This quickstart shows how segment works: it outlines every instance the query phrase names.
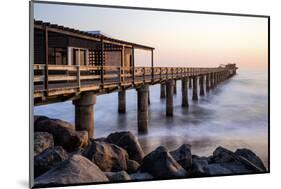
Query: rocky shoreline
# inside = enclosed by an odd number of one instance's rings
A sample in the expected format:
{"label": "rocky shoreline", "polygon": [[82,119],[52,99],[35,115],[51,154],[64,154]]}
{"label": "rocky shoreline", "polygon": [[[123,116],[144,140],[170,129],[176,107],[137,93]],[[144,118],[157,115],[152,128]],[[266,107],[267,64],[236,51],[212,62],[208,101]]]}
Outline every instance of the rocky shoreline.
{"label": "rocky shoreline", "polygon": [[191,146],[188,144],[183,144],[175,150],[169,151],[165,146],[160,146],[145,156],[137,138],[130,132],[117,132],[109,134],[106,138],[89,139],[87,131],[75,131],[74,126],[67,122],[42,116],[34,116],[34,167],[35,187],[51,186],[84,183],[122,182],[129,181],[178,178],[185,178],[224,175],[255,173],[262,173],[267,171],[262,161],[255,153],[248,149],[238,149],[234,152],[222,147],[216,148],[212,155],[205,157],[195,155],[191,153]]}

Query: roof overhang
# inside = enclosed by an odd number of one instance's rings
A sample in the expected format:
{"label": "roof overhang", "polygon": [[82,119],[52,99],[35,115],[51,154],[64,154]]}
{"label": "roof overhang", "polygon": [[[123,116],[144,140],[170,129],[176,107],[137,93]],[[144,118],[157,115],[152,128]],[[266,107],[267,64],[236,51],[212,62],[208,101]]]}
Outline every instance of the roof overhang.
{"label": "roof overhang", "polygon": [[71,36],[99,42],[102,41],[110,44],[132,48],[147,50],[154,50],[154,48],[149,46],[144,45],[130,42],[122,40],[109,37],[99,32],[93,33],[79,30],[72,28],[61,26],[62,25],[53,24],[46,22],[34,20],[34,28],[43,30],[48,29],[48,31],[62,34]]}

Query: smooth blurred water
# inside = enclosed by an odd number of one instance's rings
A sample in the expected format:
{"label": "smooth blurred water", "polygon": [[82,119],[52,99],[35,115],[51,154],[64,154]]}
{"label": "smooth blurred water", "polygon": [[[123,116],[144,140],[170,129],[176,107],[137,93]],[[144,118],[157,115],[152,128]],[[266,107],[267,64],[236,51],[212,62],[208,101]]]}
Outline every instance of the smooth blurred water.
{"label": "smooth blurred water", "polygon": [[[266,72],[251,72],[238,70],[238,74],[230,79],[222,83],[212,90],[205,96],[200,98],[197,104],[191,101],[191,90],[189,90],[189,99],[190,105],[188,109],[181,107],[181,82],[177,81],[177,95],[174,95],[174,116],[170,118],[165,117],[165,100],[160,100],[160,85],[150,86],[150,92],[151,104],[149,107],[149,133],[145,135],[138,135],[141,144],[146,154],[162,144],[172,150],[184,143],[192,144],[192,153],[209,156],[217,146],[223,146],[232,150],[239,148],[248,148],[254,151],[257,155],[261,157],[267,167],[268,161],[268,82]],[[118,98],[117,93],[108,94],[97,97],[97,102],[95,106],[95,122],[94,135],[96,138],[106,136],[112,132],[129,130],[137,135],[137,97],[135,90],[127,90],[127,114],[118,114]],[[59,118],[74,123],[74,107],[71,102],[60,103],[35,107],[34,112],[35,115],[45,115],[54,118]]]}

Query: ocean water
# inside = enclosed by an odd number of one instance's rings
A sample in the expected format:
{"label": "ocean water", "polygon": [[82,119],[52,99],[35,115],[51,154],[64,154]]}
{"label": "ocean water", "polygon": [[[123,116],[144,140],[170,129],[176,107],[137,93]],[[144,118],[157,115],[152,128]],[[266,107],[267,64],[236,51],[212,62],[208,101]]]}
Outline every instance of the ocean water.
{"label": "ocean water", "polygon": [[[239,69],[237,75],[228,80],[223,82],[205,96],[199,98],[198,102],[192,102],[191,97],[191,90],[189,90],[189,108],[181,108],[181,82],[177,81],[177,93],[174,97],[174,115],[171,119],[165,116],[165,99],[160,99],[160,85],[150,86],[150,96],[151,104],[149,107],[149,129],[148,134],[142,135],[138,135],[137,130],[137,95],[136,90],[128,90],[126,95],[127,105],[127,114],[118,114],[118,97],[116,92],[97,97],[97,102],[94,108],[95,120],[94,137],[99,138],[117,131],[130,131],[137,135],[145,153],[149,153],[160,145],[164,145],[171,150],[175,149],[184,143],[191,144],[193,154],[203,155],[207,156],[212,154],[216,147],[222,146],[232,150],[239,148],[248,148],[255,152],[263,161],[267,168],[268,165],[268,87],[267,72],[241,71]],[[34,115],[45,115],[54,118],[59,118],[74,123],[74,107],[70,101],[69,102],[59,103],[35,107],[34,110]]]}

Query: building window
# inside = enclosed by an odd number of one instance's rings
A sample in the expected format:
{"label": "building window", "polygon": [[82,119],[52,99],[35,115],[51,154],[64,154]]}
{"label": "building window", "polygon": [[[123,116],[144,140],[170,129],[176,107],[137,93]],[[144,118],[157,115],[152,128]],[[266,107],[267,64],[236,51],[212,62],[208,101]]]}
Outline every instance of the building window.
{"label": "building window", "polygon": [[73,48],[72,51],[72,56],[73,54],[72,61],[73,59],[72,64],[75,65],[87,65],[87,50],[85,49]]}
{"label": "building window", "polygon": [[67,49],[65,48],[49,48],[48,51],[48,62],[49,64],[58,65],[67,65]]}

